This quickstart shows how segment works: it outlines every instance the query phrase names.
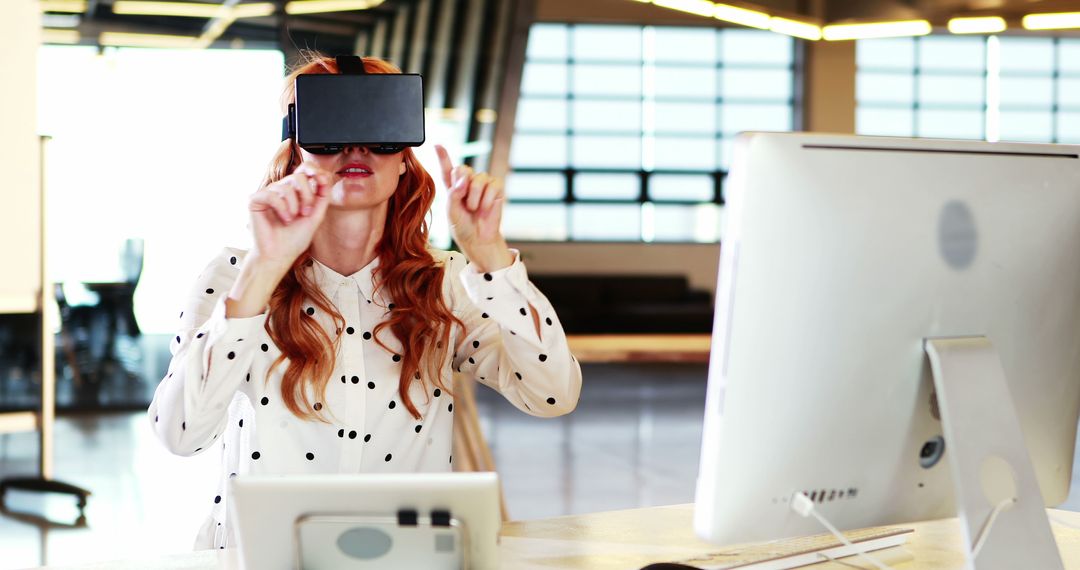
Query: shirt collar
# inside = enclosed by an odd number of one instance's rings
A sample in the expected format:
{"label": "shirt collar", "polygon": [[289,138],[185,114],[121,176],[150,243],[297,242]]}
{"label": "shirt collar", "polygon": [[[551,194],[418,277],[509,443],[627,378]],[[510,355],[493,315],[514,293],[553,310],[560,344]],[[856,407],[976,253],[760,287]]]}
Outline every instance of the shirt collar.
{"label": "shirt collar", "polygon": [[319,261],[312,257],[313,263],[311,267],[316,282],[321,289],[332,297],[339,287],[350,285],[358,287],[367,300],[372,300],[374,287],[373,278],[374,271],[379,265],[379,259],[377,255],[371,262],[351,275],[343,276]]}

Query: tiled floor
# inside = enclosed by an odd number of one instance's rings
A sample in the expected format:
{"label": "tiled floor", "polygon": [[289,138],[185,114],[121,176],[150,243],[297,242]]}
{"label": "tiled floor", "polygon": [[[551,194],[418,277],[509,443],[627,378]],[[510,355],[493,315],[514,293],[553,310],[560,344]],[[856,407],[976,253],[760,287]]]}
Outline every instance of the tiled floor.
{"label": "tiled floor", "polygon": [[[478,389],[481,420],[490,441],[503,482],[511,518],[523,519],[692,501],[699,449],[706,369],[703,365],[645,365],[593,366],[584,369],[586,381],[578,409],[572,415],[552,420],[535,419],[517,411],[490,390]],[[57,424],[56,478],[87,487],[94,492],[87,509],[88,529],[44,529],[0,515],[0,569],[144,557],[189,550],[194,533],[207,511],[205,499],[214,485],[217,457],[208,454],[191,458],[173,457],[163,450],[148,429],[140,412],[60,418]],[[0,435],[0,477],[35,471],[37,448],[35,434]],[[12,508],[46,513],[53,519],[73,521],[76,512],[70,499],[14,494]],[[1064,507],[1080,511],[1080,470],[1074,469],[1073,493]]]}

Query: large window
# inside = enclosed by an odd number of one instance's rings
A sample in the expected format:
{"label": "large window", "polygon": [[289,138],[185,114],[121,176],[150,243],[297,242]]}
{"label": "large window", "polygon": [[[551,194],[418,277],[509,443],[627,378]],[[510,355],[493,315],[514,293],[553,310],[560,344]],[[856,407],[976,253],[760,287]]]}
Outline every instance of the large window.
{"label": "large window", "polygon": [[280,141],[280,97],[283,63],[281,52],[253,50],[177,50],[123,49],[44,45],[39,52],[38,122],[41,133],[53,136],[47,158],[49,254],[51,278],[65,283],[65,291],[74,296],[68,284],[123,280],[121,256],[127,238],[142,239],[145,256],[134,308],[143,333],[173,333],[180,308],[199,271],[223,246],[249,246],[247,198],[256,189]]}
{"label": "large window", "polygon": [[716,241],[719,235],[723,177],[729,166],[734,135],[744,130],[791,130],[793,126],[793,39],[766,32],[704,28],[538,24],[531,28],[510,159],[512,168],[507,184],[510,201],[504,219],[503,230],[511,239],[650,241]]}
{"label": "large window", "polygon": [[865,134],[927,137],[980,139],[985,137],[986,111],[986,44],[984,38],[970,37],[932,36],[923,38],[906,38],[860,41],[857,46],[857,132]]}
{"label": "large window", "polygon": [[1033,37],[972,37],[928,36],[929,37],[859,41],[857,48],[857,131],[861,134],[1043,142],[1080,143],[1080,39]]}

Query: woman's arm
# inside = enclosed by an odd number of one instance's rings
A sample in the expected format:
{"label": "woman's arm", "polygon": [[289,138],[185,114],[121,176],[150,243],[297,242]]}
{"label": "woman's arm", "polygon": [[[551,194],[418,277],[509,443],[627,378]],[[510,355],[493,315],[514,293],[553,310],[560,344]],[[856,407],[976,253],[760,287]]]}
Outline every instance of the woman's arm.
{"label": "woman's arm", "polygon": [[[250,379],[251,364],[257,352],[266,317],[264,310],[247,317],[228,317],[226,306],[227,293],[247,280],[248,285],[247,306],[260,301],[250,299],[262,289],[255,284],[266,280],[255,278],[257,267],[246,259],[243,251],[227,248],[208,264],[195,283],[181,314],[179,331],[170,344],[172,358],[166,376],[161,380],[148,411],[149,420],[154,431],[170,452],[180,455],[191,455],[207,448],[221,436],[227,420],[227,408],[240,386]],[[230,299],[230,304],[239,301],[244,311],[242,299]]]}
{"label": "woman's arm", "polygon": [[488,272],[477,271],[473,264],[466,265],[462,254],[454,253],[447,260],[446,279],[449,279],[455,314],[465,323],[465,334],[460,338],[452,364],[453,368],[498,391],[518,408],[534,416],[551,417],[566,414],[574,409],[579,398],[582,380],[580,366],[570,353],[565,334],[550,303],[530,281],[516,251],[508,249],[513,261],[508,267]]}

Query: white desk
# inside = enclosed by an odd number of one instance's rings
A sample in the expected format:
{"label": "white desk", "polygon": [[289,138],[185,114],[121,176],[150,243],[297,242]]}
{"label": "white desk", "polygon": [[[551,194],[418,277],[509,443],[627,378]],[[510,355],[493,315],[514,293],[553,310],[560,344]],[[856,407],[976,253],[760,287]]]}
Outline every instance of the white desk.
{"label": "white desk", "polygon": [[[720,549],[694,538],[691,528],[692,505],[676,505],[509,523],[503,525],[500,552],[500,568],[519,570],[633,570],[654,562],[678,560],[704,554],[730,550],[732,563],[740,559],[736,549]],[[889,564],[903,569],[962,569],[964,561],[960,548],[959,525],[956,519],[901,525],[916,530],[906,546],[881,552],[879,556]],[[237,551],[202,551],[146,559],[79,565],[78,570],[104,569],[115,570],[239,570]],[[1053,528],[1066,568],[1080,570],[1080,530],[1055,524]],[[862,568],[858,560],[846,559],[843,564],[829,563],[813,565],[814,570]],[[1055,518],[1080,526],[1080,513],[1050,510]]]}

